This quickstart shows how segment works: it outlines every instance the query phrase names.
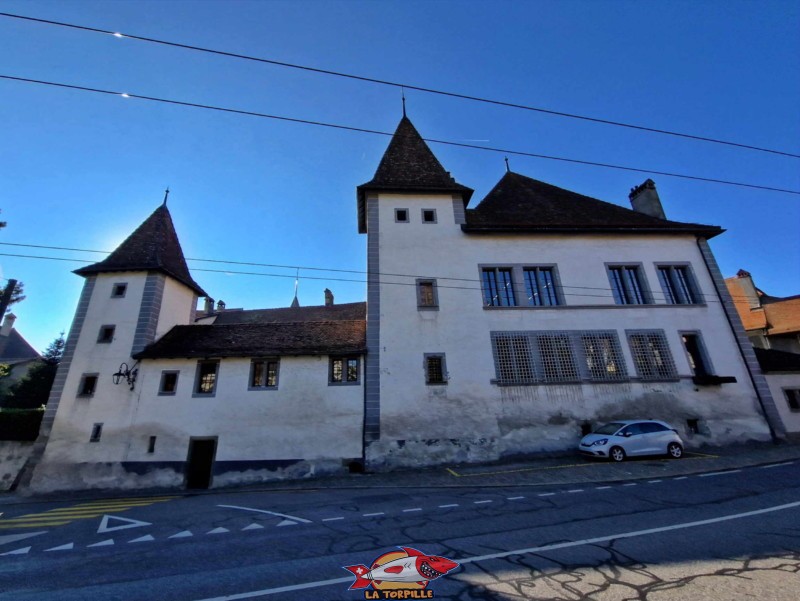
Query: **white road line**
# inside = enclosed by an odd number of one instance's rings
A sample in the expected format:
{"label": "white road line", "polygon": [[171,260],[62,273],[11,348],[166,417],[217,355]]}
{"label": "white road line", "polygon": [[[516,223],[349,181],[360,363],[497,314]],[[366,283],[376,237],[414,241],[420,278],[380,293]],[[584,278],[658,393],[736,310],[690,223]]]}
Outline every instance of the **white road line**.
{"label": "white road line", "polygon": [[536,496],[541,497],[553,496],[557,493],[550,492],[548,493],[541,493]]}
{"label": "white road line", "polygon": [[1,555],[14,555],[27,554],[30,550],[33,547],[29,546],[26,547],[7,552],[0,554]]}
{"label": "white road line", "polygon": [[733,470],[718,472],[699,474],[699,477],[708,477],[738,473],[742,471],[738,468],[737,470]]}
{"label": "white road line", "polygon": [[494,501],[490,500],[479,500],[472,502],[475,504],[484,504],[491,503]]}
{"label": "white road line", "polygon": [[442,508],[448,508],[457,507],[460,505],[456,503],[457,504],[450,504],[440,505],[437,507]]}
{"label": "white road line", "polygon": [[129,541],[127,542],[131,543],[146,542],[154,541],[155,539],[152,535],[148,534],[141,537],[136,538]]}
{"label": "white road line", "polygon": [[573,490],[568,490],[567,493],[579,493],[584,491],[584,489],[571,489]]}
{"label": "white road line", "polygon": [[303,523],[312,523],[311,520],[306,519],[294,516],[271,511],[254,508],[226,505],[217,505],[221,507],[263,513],[274,516],[288,519]]}
{"label": "white road line", "polygon": [[676,477],[672,479],[674,480],[681,480],[688,479],[688,476],[679,476],[681,477]]}
{"label": "white road line", "polygon": [[411,508],[407,509],[405,509],[401,510],[405,513],[410,512],[417,512],[422,511],[422,508]]}
{"label": "white road line", "polygon": [[785,462],[771,465],[761,466],[761,469],[768,469],[783,466],[791,465],[795,462],[792,461],[788,461],[790,462]]}
{"label": "white road line", "polygon": [[648,481],[648,483],[659,483],[663,481],[659,479],[654,480]]}
{"label": "white road line", "polygon": [[211,530],[206,533],[207,534],[218,534],[227,533],[230,531],[229,530],[223,527],[218,527],[216,528]]}
{"label": "white road line", "polygon": [[326,522],[344,520],[345,518],[343,517],[334,517],[330,518],[326,518],[322,519],[322,522]]}
{"label": "white road line", "polygon": [[513,497],[507,497],[507,500],[520,500],[526,498],[523,496],[517,496]]}
{"label": "white road line", "polygon": [[600,487],[595,487],[596,490],[601,490],[610,489],[613,487],[609,486],[598,486]]}
{"label": "white road line", "polygon": [[[494,559],[500,559],[514,555],[538,553],[546,551],[608,542],[617,539],[643,536],[665,532],[702,526],[800,507],[800,501],[787,504],[769,507],[763,509],[735,514],[731,514],[699,521],[681,523],[650,529],[618,533],[594,538],[519,549],[486,555],[470,557],[456,560],[461,564],[474,563]],[[202,599],[196,601],[234,601],[315,588],[344,583],[352,583],[352,576],[310,582],[235,594],[226,596]]]}
{"label": "white road line", "polygon": [[635,486],[638,484],[634,483],[627,483],[622,485],[625,487]]}
{"label": "white road line", "polygon": [[51,548],[44,550],[47,552],[52,551],[73,550],[74,548],[74,543],[71,542],[66,544]]}
{"label": "white road line", "polygon": [[373,513],[367,513],[361,515],[364,517],[372,517],[385,515],[385,512],[375,512]]}
{"label": "white road line", "polygon": [[176,539],[181,538],[192,537],[193,535],[191,531],[186,530],[175,534],[168,537],[170,539]]}

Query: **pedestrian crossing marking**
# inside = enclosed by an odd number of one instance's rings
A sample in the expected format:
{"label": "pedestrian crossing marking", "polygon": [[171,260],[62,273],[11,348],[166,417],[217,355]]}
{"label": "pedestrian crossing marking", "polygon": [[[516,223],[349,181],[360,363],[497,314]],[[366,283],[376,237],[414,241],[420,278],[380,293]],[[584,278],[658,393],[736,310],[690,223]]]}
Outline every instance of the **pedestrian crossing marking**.
{"label": "pedestrian crossing marking", "polygon": [[92,501],[20,516],[14,518],[0,519],[0,530],[31,528],[39,528],[47,526],[59,526],[68,524],[74,521],[94,518],[111,513],[123,512],[138,507],[143,507],[169,501],[180,497],[171,496],[146,499],[141,497],[126,499],[111,499]]}

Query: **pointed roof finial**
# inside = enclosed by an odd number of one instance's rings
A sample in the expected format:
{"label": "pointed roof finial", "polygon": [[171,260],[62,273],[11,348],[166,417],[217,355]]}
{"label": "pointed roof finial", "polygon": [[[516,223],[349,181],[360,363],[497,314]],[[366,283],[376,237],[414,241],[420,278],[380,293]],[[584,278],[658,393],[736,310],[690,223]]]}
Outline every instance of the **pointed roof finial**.
{"label": "pointed roof finial", "polygon": [[300,306],[298,298],[299,276],[299,268],[297,268],[295,281],[294,292],[294,297],[292,302],[290,306],[293,308],[296,308]]}
{"label": "pointed roof finial", "polygon": [[509,160],[508,157],[505,157],[504,160],[505,160],[506,168],[507,172],[510,172]]}
{"label": "pointed roof finial", "polygon": [[165,194],[163,202],[163,206],[166,206],[169,193],[170,191],[168,186],[165,191]]}
{"label": "pointed roof finial", "polygon": [[403,107],[403,117],[406,117],[406,99],[404,93],[404,89],[405,88],[401,87],[402,109]]}

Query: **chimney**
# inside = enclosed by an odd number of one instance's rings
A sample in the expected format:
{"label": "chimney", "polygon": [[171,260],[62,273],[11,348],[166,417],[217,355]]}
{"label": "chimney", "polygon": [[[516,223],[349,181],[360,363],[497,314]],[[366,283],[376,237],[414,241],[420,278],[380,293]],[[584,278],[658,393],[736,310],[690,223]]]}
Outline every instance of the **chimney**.
{"label": "chimney", "polygon": [[661,219],[666,219],[660,199],[656,189],[655,182],[651,179],[647,179],[643,184],[631,189],[629,197],[633,210],[647,215]]}
{"label": "chimney", "polygon": [[334,296],[332,292],[328,289],[327,288],[324,290],[325,300],[325,306],[330,306],[334,305]]}
{"label": "chimney", "polygon": [[214,299],[209,297],[205,297],[204,310],[205,314],[208,315],[212,314],[214,309]]}
{"label": "chimney", "polygon": [[14,325],[16,317],[13,313],[6,314],[1,327],[0,328],[0,336],[5,337],[9,336]]}
{"label": "chimney", "polygon": [[739,285],[751,309],[757,309],[761,307],[760,299],[757,288],[755,286],[751,274],[745,270],[740,269],[736,275]]}
{"label": "chimney", "polygon": [[225,310],[226,306],[225,302],[223,300],[219,300],[216,306],[217,312],[222,312]]}

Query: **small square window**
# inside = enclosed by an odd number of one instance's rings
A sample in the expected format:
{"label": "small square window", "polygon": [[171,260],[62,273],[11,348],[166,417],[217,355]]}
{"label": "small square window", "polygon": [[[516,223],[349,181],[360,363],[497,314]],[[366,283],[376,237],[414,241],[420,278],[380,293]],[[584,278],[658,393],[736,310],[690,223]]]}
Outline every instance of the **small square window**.
{"label": "small square window", "polygon": [[111,297],[114,298],[121,298],[125,296],[127,288],[127,283],[115,283],[112,288],[112,292]]}
{"label": "small square window", "polygon": [[359,358],[356,356],[348,357],[333,357],[330,359],[329,380],[329,384],[357,384],[359,381]]}
{"label": "small square window", "polygon": [[436,280],[419,279],[416,281],[417,287],[417,305],[419,310],[432,309],[438,309],[438,293],[436,284]]}
{"label": "small square window", "polygon": [[437,223],[436,211],[435,209],[422,209],[422,223]]}
{"label": "small square window", "polygon": [[400,223],[409,223],[409,216],[408,209],[395,209],[395,222]]}
{"label": "small square window", "polygon": [[179,371],[162,371],[159,391],[158,395],[175,395],[177,390],[178,376],[179,378]]}
{"label": "small square window", "polygon": [[793,412],[800,412],[800,389],[784,389],[784,393],[786,398],[789,409]]}
{"label": "small square window", "polygon": [[442,354],[425,354],[425,370],[426,384],[431,385],[443,385],[447,384],[447,376],[445,364],[445,356]]}
{"label": "small square window", "polygon": [[264,359],[252,360],[251,367],[250,379],[248,388],[251,390],[277,388],[278,384],[279,361],[276,357],[275,359]]}
{"label": "small square window", "polygon": [[103,423],[97,423],[93,424],[90,436],[90,442],[99,442],[102,434]]}
{"label": "small square window", "polygon": [[103,325],[100,329],[97,341],[99,343],[110,343],[114,340],[115,326],[113,325]]}
{"label": "small square window", "polygon": [[98,374],[84,374],[81,378],[79,386],[78,396],[86,397],[93,396],[96,390],[98,378]]}
{"label": "small square window", "polygon": [[198,361],[195,391],[195,395],[209,396],[213,396],[215,393],[219,361],[213,360],[209,361]]}

